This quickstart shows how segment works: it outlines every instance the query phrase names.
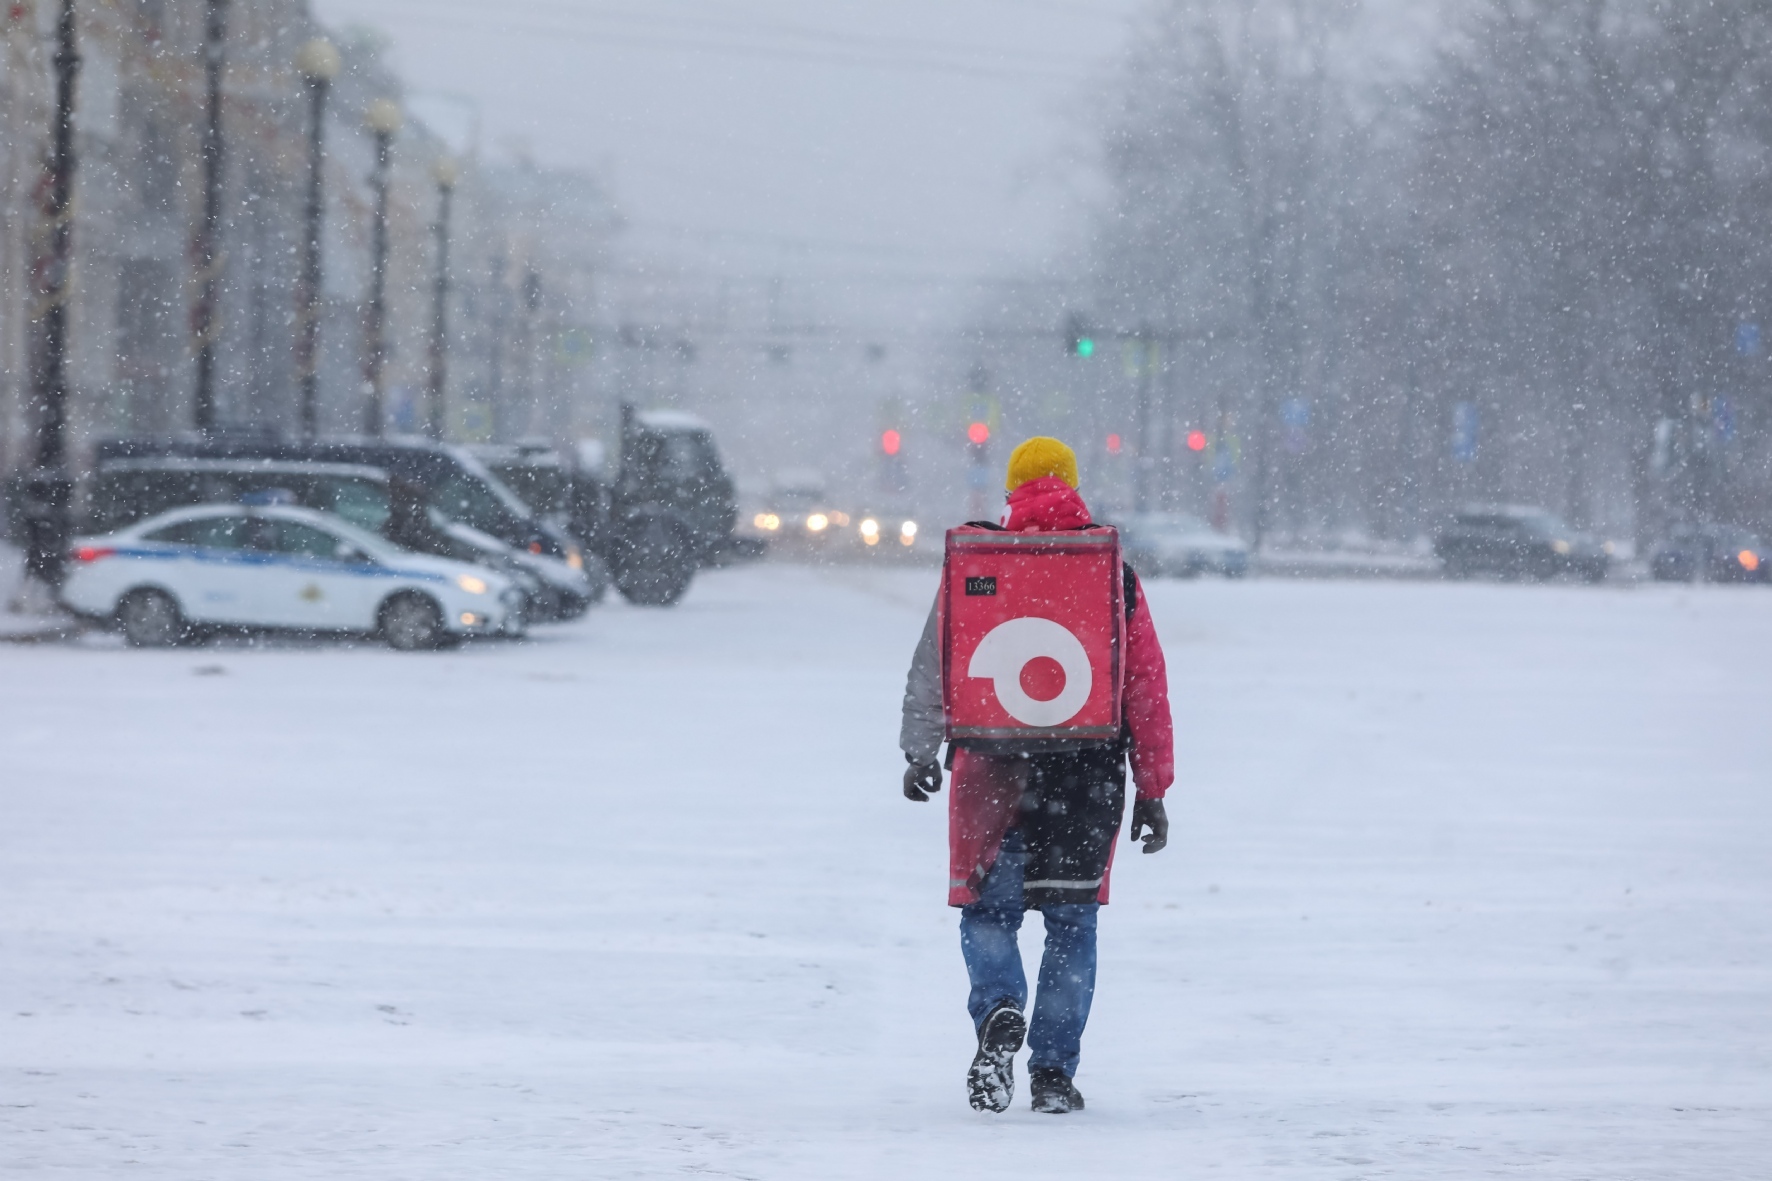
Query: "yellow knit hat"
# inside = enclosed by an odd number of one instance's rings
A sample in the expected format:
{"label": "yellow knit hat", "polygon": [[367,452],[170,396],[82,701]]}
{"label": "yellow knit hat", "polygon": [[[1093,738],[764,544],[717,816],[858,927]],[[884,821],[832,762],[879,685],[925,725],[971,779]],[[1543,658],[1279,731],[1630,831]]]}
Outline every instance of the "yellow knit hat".
{"label": "yellow knit hat", "polygon": [[1026,440],[1014,449],[1008,462],[1006,489],[1012,492],[1024,483],[1044,477],[1058,477],[1075,489],[1079,482],[1076,454],[1071,448],[1059,440],[1051,437],[1034,437]]}

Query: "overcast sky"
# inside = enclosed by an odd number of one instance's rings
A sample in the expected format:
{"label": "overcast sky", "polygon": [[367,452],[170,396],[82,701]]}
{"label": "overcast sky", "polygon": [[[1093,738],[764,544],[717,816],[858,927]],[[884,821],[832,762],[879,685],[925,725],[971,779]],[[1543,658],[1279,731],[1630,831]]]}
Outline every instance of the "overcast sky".
{"label": "overcast sky", "polygon": [[628,248],[700,257],[728,269],[865,276],[882,271],[929,283],[934,298],[942,278],[1013,269],[1075,239],[1087,178],[1076,161],[1089,144],[1088,95],[1124,46],[1130,18],[1147,0],[497,0],[316,0],[321,18],[334,25],[371,24],[391,38],[394,65],[419,97],[433,106],[442,92],[464,96],[477,109],[482,146],[492,151],[520,142],[542,162],[593,169],[607,178],[629,222]]}

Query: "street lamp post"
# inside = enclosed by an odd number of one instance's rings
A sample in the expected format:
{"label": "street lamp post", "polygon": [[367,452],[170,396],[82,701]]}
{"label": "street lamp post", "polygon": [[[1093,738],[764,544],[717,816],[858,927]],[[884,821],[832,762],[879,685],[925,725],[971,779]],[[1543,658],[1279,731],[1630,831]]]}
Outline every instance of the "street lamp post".
{"label": "street lamp post", "polygon": [[460,175],[456,161],[446,156],[437,161],[434,171],[438,192],[438,215],[433,229],[436,249],[436,272],[434,282],[428,382],[428,432],[431,438],[441,441],[445,432],[445,398],[447,367],[447,323],[449,222],[453,189]]}
{"label": "street lamp post", "polygon": [[198,298],[192,313],[192,327],[198,350],[193,412],[195,429],[207,436],[216,426],[214,379],[217,296],[222,259],[218,251],[223,184],[222,82],[225,60],[225,17],[228,0],[207,0],[205,58],[207,117],[201,149],[204,168],[203,217],[192,254],[197,268]]}
{"label": "street lamp post", "polygon": [[300,417],[303,434],[311,439],[318,435],[317,359],[318,323],[322,279],[321,246],[323,219],[323,138],[325,106],[330,84],[342,64],[337,49],[324,39],[319,37],[302,46],[295,62],[307,88],[310,105],[309,167],[305,210],[303,259],[300,279],[296,350],[297,373],[300,389]]}
{"label": "street lamp post", "polygon": [[32,398],[37,438],[34,470],[24,479],[22,493],[28,572],[52,586],[60,583],[69,535],[72,483],[66,468],[67,385],[66,358],[72,246],[73,185],[76,159],[72,128],[79,61],[73,0],[62,0],[58,17],[55,54],[56,102],[43,210],[48,236],[47,251],[35,264],[35,302],[31,317],[38,327],[32,367]]}
{"label": "street lamp post", "polygon": [[384,400],[383,377],[385,354],[386,315],[385,294],[388,257],[388,208],[392,142],[403,121],[400,109],[394,101],[383,98],[371,103],[366,114],[366,122],[374,137],[376,158],[372,181],[375,197],[372,243],[371,287],[366,328],[366,346],[364,363],[365,433],[372,437],[382,436],[384,427]]}

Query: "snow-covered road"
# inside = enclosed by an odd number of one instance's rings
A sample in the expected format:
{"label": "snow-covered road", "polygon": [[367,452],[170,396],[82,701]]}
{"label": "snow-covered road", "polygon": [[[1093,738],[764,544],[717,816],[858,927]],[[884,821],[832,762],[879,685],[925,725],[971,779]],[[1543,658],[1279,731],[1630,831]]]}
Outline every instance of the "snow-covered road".
{"label": "snow-covered road", "polygon": [[1076,1118],[971,1113],[961,1085],[971,1043],[953,913],[944,906],[943,811],[902,800],[894,740],[902,671],[932,592],[933,574],[763,567],[712,574],[670,613],[611,607],[529,642],[420,657],[296,644],[144,653],[93,638],[74,645],[0,646],[0,1175],[180,1178],[1009,1178],[1766,1178],[1772,1141],[1772,595],[1756,591],[1251,582],[1156,585],[1150,596],[1170,657],[1182,761],[1168,853],[1121,858],[1114,903],[1103,915],[1102,980],[1078,1081],[1091,1106]]}

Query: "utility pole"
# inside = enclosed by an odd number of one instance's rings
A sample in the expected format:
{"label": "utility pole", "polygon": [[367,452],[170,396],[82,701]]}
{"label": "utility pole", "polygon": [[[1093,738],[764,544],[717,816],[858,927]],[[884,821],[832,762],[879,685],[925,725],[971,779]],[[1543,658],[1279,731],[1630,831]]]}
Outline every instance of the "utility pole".
{"label": "utility pole", "polygon": [[542,300],[542,283],[540,274],[526,261],[520,287],[516,340],[513,344],[515,355],[517,390],[513,400],[515,407],[509,427],[514,442],[534,432],[539,404],[536,379],[536,327]]}
{"label": "utility pole", "polygon": [[386,341],[386,274],[388,258],[388,211],[392,140],[403,121],[400,109],[392,100],[383,98],[371,103],[366,116],[367,124],[374,137],[376,159],[371,181],[375,196],[372,242],[371,288],[366,326],[364,431],[371,437],[380,437],[384,432],[384,373]]}
{"label": "utility pole", "polygon": [[310,107],[309,152],[305,207],[303,255],[297,315],[296,367],[300,391],[300,416],[303,435],[310,440],[318,435],[318,398],[317,369],[318,325],[322,280],[321,243],[323,227],[323,143],[325,110],[330,84],[341,65],[339,51],[323,38],[306,42],[297,55],[297,66],[307,89]]}
{"label": "utility pole", "polygon": [[218,333],[216,310],[220,272],[224,259],[218,251],[223,187],[222,82],[225,63],[225,19],[228,0],[207,0],[205,54],[207,117],[202,144],[204,175],[202,223],[192,253],[197,270],[198,298],[192,313],[192,330],[198,348],[193,413],[195,430],[207,437],[217,426],[214,386],[215,342]]}
{"label": "utility pole", "polygon": [[34,471],[24,481],[27,571],[51,586],[60,585],[70,531],[72,481],[66,468],[68,303],[72,262],[73,183],[76,165],[73,120],[79,65],[73,0],[62,0],[58,17],[55,54],[56,104],[42,210],[48,233],[47,253],[40,256],[35,267],[35,301],[31,318],[38,327],[33,360],[31,398],[37,435]]}
{"label": "utility pole", "polygon": [[1139,380],[1136,411],[1136,465],[1134,473],[1134,508],[1136,513],[1142,515],[1148,512],[1151,477],[1155,462],[1151,440],[1152,392],[1151,381],[1156,351],[1155,340],[1148,326],[1141,326],[1132,338],[1139,367]]}
{"label": "utility pole", "polygon": [[490,425],[493,441],[506,443],[510,416],[504,390],[505,347],[508,324],[508,294],[505,281],[509,259],[501,252],[492,261],[492,279],[490,296],[493,302],[490,326],[491,340],[488,361],[488,393],[490,400]]}
{"label": "utility pole", "polygon": [[438,216],[433,228],[436,254],[428,381],[428,435],[435,440],[443,440],[445,433],[445,399],[447,368],[447,318],[449,247],[449,223],[453,190],[460,173],[454,160],[445,156],[436,161],[434,174],[438,189]]}

